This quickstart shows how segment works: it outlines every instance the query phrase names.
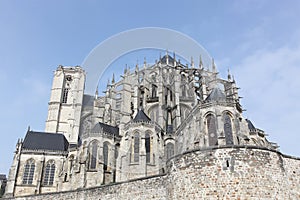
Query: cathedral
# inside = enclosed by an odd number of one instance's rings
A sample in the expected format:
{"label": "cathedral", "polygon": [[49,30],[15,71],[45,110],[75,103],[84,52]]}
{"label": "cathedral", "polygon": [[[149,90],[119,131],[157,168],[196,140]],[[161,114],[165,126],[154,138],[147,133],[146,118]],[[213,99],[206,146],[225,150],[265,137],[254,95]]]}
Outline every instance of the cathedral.
{"label": "cathedral", "polygon": [[[227,184],[236,184],[238,170],[245,170],[243,176],[246,182],[248,171],[254,174],[248,176],[257,180],[270,181],[263,176],[254,175],[261,169],[260,173],[295,173],[294,187],[297,195],[299,195],[299,159],[286,156],[279,152],[277,144],[267,140],[265,132],[255,127],[250,120],[244,118],[237,85],[230,73],[225,79],[220,77],[213,60],[210,67],[204,67],[200,56],[200,62],[196,64],[192,61],[185,65],[174,55],[167,54],[151,64],[145,63],[130,70],[126,67],[119,81],[113,77],[109,82],[103,95],[99,95],[97,90],[94,95],[85,94],[85,71],[79,66],[70,67],[60,66],[55,70],[53,79],[46,123],[44,132],[28,129],[24,139],[18,141],[6,185],[5,197],[12,198],[23,196],[33,197],[45,194],[57,194],[70,191],[85,192],[85,196],[93,188],[123,187],[127,184],[134,184],[138,181],[144,181],[139,187],[144,187],[143,192],[148,190],[157,187],[151,181],[156,180],[159,186],[163,178],[167,192],[162,192],[159,199],[177,199],[188,198],[192,196],[179,197],[175,195],[176,191],[186,192],[179,186],[180,180],[190,180],[190,173],[198,169],[197,173],[205,173],[189,183],[184,181],[185,187],[189,186],[194,195],[206,190],[207,199],[217,199],[214,192],[225,186],[225,179],[203,178],[218,172],[218,177],[225,176],[232,181]],[[298,164],[298,168],[290,172],[285,168],[287,158]],[[118,191],[119,198],[124,197],[133,190],[123,190]],[[207,192],[219,179],[220,185],[213,191]],[[278,166],[275,171],[262,172],[265,168]],[[189,168],[189,172],[175,175]],[[78,196],[69,198],[87,199]],[[210,180],[215,180],[206,187]],[[194,185],[199,180],[199,187]],[[210,171],[214,165],[218,167]],[[144,186],[145,181],[151,182]],[[243,197],[248,197],[246,191]],[[164,189],[160,186],[159,191]]]}

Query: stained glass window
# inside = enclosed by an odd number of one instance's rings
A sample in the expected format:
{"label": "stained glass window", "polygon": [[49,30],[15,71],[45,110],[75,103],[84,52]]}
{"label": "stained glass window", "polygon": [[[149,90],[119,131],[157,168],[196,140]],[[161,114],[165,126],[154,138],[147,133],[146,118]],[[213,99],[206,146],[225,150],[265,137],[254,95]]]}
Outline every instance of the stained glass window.
{"label": "stained glass window", "polygon": [[211,114],[210,114],[206,117],[207,129],[209,142],[209,146],[214,146],[218,144],[217,138],[216,121],[215,117]]}
{"label": "stained glass window", "polygon": [[92,144],[91,150],[91,154],[89,155],[91,155],[90,162],[90,169],[96,169],[97,157],[98,145],[96,141],[95,140]]}
{"label": "stained glass window", "polygon": [[147,132],[145,135],[145,142],[146,156],[146,162],[149,163],[150,163],[151,149],[150,140],[150,136]]}
{"label": "stained glass window", "polygon": [[135,133],[134,138],[134,162],[138,162],[139,160],[139,133]]}
{"label": "stained glass window", "polygon": [[167,159],[168,159],[174,155],[174,144],[170,142],[168,144],[167,142],[166,149],[166,153]]}
{"label": "stained glass window", "polygon": [[108,167],[108,142],[105,142],[103,145],[103,161],[104,163],[103,167],[104,171],[106,171]]}
{"label": "stained glass window", "polygon": [[229,145],[233,144],[232,126],[232,124],[230,116],[226,113],[224,115],[223,121],[224,119],[224,130],[226,142],[227,145]]}

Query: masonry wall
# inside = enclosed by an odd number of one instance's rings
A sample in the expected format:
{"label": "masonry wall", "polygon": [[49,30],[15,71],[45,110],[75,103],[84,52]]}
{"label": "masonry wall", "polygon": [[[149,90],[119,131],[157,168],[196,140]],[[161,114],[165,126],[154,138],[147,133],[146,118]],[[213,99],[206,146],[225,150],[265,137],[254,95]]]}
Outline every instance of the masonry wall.
{"label": "masonry wall", "polygon": [[200,151],[194,151],[176,157],[168,163],[168,184],[167,189],[170,195],[169,199],[300,199],[300,187],[299,183],[300,167],[300,159],[284,156],[278,152],[256,147],[239,147],[235,146],[216,149],[208,149]]}
{"label": "masonry wall", "polygon": [[167,164],[167,174],[121,183],[93,188],[67,192],[31,196],[15,199],[32,199],[36,200],[49,199],[117,199],[219,199],[300,199],[300,159],[283,155],[278,152],[264,148],[253,147],[249,146],[226,146],[228,147],[212,148],[199,150],[195,150],[178,155],[170,159]]}

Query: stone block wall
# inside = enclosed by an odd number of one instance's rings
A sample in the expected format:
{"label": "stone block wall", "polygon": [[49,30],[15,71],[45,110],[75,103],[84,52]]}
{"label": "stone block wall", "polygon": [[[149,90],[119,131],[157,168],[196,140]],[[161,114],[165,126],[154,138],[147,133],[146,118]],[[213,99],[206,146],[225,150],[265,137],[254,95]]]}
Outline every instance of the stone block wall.
{"label": "stone block wall", "polygon": [[171,199],[300,199],[300,187],[299,182],[300,168],[300,159],[285,156],[278,152],[269,150],[264,148],[250,147],[244,147],[233,146],[235,147],[213,148],[200,151],[192,151],[176,157],[168,162],[167,189]]}
{"label": "stone block wall", "polygon": [[133,180],[126,182],[92,188],[66,192],[48,194],[15,198],[19,200],[24,199],[32,199],[36,200],[49,199],[53,199],[57,200],[62,199],[132,199],[300,199],[300,159],[293,157],[284,155],[277,151],[251,146],[225,146],[227,147],[211,148],[190,151],[176,156],[168,161],[166,174]]}

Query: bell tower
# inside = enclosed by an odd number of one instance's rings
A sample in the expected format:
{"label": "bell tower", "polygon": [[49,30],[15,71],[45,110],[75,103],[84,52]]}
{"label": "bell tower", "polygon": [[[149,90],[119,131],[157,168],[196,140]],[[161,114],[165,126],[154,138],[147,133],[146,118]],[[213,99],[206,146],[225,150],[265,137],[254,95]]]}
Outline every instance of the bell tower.
{"label": "bell tower", "polygon": [[56,133],[62,133],[66,138],[70,144],[76,144],[78,139],[79,130],[80,124],[80,119],[83,97],[85,78],[85,73],[83,69],[79,66],[71,67],[67,67],[59,66],[54,73],[53,84],[52,83],[51,95],[49,103],[48,111],[48,115],[46,123],[45,132]]}

